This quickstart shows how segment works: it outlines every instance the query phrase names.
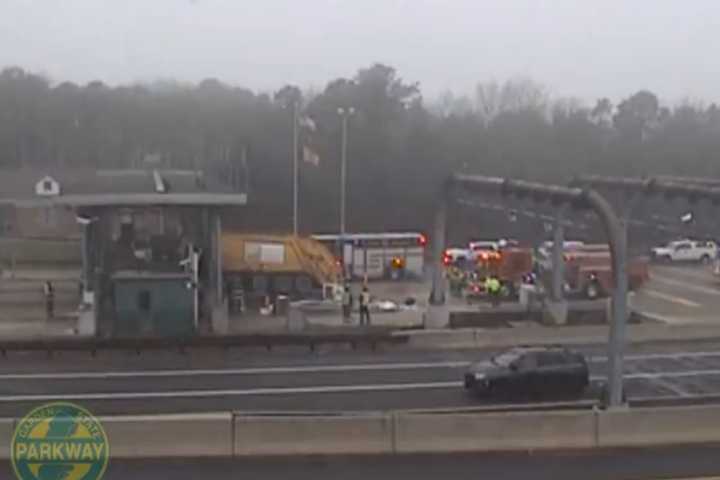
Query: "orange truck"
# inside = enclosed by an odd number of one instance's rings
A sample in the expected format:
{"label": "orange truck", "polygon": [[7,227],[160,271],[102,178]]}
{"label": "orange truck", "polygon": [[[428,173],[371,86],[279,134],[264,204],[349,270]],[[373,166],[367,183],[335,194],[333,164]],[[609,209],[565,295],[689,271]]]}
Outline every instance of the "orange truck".
{"label": "orange truck", "polygon": [[[607,245],[587,245],[574,251],[564,254],[566,289],[570,292],[578,293],[589,299],[594,299],[609,296],[614,287],[614,281],[612,273],[611,256]],[[627,266],[629,290],[637,290],[649,279],[648,260],[644,258],[636,258],[628,261]]]}

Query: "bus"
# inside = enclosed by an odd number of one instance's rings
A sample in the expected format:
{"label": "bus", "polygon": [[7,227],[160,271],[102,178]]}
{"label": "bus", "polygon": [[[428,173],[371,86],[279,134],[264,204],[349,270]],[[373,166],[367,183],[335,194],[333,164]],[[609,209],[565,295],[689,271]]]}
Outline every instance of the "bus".
{"label": "bus", "polygon": [[417,279],[422,278],[424,270],[424,260],[427,237],[421,233],[355,233],[342,236],[337,234],[321,235],[312,235],[314,239],[324,244],[336,257],[344,267],[345,274],[352,278],[383,279]]}

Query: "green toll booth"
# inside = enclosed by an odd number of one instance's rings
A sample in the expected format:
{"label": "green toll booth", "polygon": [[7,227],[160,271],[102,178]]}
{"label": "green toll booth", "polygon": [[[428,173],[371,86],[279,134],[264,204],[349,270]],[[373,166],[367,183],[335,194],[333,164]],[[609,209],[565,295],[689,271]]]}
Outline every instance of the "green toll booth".
{"label": "green toll booth", "polygon": [[111,278],[114,311],[112,329],[112,335],[117,337],[154,336],[191,336],[196,332],[197,312],[198,304],[197,291],[190,275],[183,273],[158,273],[142,271],[121,271],[114,274]]}

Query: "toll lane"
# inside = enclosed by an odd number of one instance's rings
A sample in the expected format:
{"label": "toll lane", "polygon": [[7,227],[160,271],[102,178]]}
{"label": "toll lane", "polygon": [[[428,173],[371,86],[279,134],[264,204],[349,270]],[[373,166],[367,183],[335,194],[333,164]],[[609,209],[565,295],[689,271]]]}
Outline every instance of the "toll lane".
{"label": "toll lane", "polygon": [[[241,410],[323,411],[461,407],[487,404],[488,400],[479,400],[466,394],[462,385],[462,374],[469,363],[490,358],[492,351],[465,350],[461,351],[392,353],[387,356],[358,353],[354,356],[343,352],[321,356],[309,355],[295,357],[294,362],[282,365],[271,354],[265,367],[257,358],[254,366],[239,366],[240,359],[231,360],[223,368],[189,368],[184,358],[178,354],[178,368],[168,368],[167,358],[155,366],[150,362],[146,369],[129,368],[120,362],[105,370],[90,369],[81,370],[72,361],[73,371],[12,371],[8,363],[0,374],[0,416],[14,416],[24,413],[32,406],[51,401],[67,400],[79,402],[98,413],[153,413],[195,411]],[[625,383],[629,399],[656,397],[689,397],[720,393],[720,347],[707,343],[702,350],[689,349],[693,344],[685,344],[686,350],[674,350],[666,345],[651,351],[647,346],[629,350],[626,360]],[[597,398],[604,382],[607,364],[601,348],[595,346],[582,349],[588,359],[593,383],[584,398]]]}

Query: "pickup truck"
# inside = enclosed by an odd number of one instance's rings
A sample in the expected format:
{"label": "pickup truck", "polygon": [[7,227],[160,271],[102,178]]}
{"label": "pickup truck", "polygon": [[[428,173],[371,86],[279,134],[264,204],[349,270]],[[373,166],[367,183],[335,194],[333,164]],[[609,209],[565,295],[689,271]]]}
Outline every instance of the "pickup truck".
{"label": "pickup truck", "polygon": [[709,264],[717,258],[718,247],[713,241],[699,241],[686,239],[671,242],[664,246],[651,249],[651,258],[656,261],[673,262],[700,262],[704,264]]}

